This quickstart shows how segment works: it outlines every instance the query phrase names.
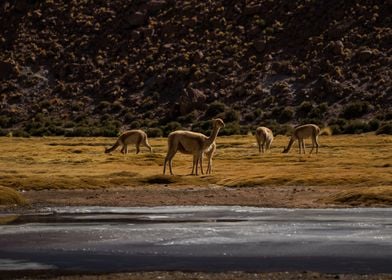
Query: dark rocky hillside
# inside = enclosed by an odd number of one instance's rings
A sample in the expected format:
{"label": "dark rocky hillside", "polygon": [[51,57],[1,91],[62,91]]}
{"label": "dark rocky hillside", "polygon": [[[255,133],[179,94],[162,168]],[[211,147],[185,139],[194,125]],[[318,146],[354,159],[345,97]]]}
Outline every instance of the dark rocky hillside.
{"label": "dark rocky hillside", "polygon": [[285,131],[288,126],[309,122],[332,127],[335,133],[354,133],[370,131],[391,132],[392,76],[392,0],[359,1],[325,0],[214,1],[134,0],[2,0],[0,6],[0,125],[2,135],[12,131],[14,135],[115,135],[119,129],[141,127],[147,129],[150,135],[161,135],[179,127],[203,131],[210,129],[208,120],[217,115],[228,124],[222,134],[244,133],[258,125],[269,125],[277,133]]}

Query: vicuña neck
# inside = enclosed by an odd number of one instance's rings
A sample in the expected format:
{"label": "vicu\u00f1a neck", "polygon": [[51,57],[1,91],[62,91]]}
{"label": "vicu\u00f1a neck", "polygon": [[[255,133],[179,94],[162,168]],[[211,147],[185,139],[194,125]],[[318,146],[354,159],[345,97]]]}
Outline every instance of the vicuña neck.
{"label": "vicu\u00f1a neck", "polygon": [[211,133],[210,137],[208,137],[208,140],[207,138],[206,143],[210,144],[209,145],[215,141],[218,134],[220,128],[218,127],[214,127]]}

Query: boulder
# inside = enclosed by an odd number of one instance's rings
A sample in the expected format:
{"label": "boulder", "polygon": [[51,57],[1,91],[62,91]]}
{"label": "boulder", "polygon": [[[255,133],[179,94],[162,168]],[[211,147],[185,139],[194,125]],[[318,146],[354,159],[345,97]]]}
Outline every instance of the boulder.
{"label": "boulder", "polygon": [[191,87],[184,89],[184,93],[180,98],[180,103],[179,101],[181,115],[185,115],[191,112],[195,109],[199,109],[203,108],[207,99],[207,97],[204,93],[203,91]]}
{"label": "boulder", "polygon": [[263,39],[256,39],[253,43],[253,47],[254,47],[256,51],[260,53],[265,51],[266,49],[266,41]]}
{"label": "boulder", "polygon": [[244,9],[243,14],[246,15],[251,15],[256,14],[260,12],[262,7],[261,4],[256,4],[258,5],[247,5]]}
{"label": "boulder", "polygon": [[4,80],[8,79],[17,73],[16,66],[13,62],[7,61],[0,61],[0,80]]}
{"label": "boulder", "polygon": [[138,11],[133,14],[127,19],[128,24],[132,26],[139,26],[144,25],[145,22],[147,18],[147,13],[144,11]]}
{"label": "boulder", "polygon": [[146,4],[146,8],[148,12],[152,12],[153,13],[163,8],[167,3],[167,1],[163,0],[151,0]]}

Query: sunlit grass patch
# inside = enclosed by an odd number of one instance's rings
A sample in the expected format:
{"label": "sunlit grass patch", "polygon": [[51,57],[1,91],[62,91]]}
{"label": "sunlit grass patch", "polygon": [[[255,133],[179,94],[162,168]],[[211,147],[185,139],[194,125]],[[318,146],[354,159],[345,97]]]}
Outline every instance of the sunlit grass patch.
{"label": "sunlit grass patch", "polygon": [[118,172],[113,172],[109,174],[108,173],[109,177],[135,177],[139,175],[139,174],[135,172],[125,171],[120,171]]}
{"label": "sunlit grass patch", "polygon": [[0,205],[26,205],[27,203],[24,197],[17,191],[13,189],[6,187],[0,186]]}
{"label": "sunlit grass patch", "polygon": [[5,225],[13,222],[19,218],[21,216],[17,215],[8,215],[4,216],[0,216],[0,225]]}
{"label": "sunlit grass patch", "polygon": [[[140,154],[135,154],[133,145],[129,147],[129,154],[122,155],[119,148],[111,154],[105,154],[103,147],[114,143],[115,138],[65,138],[59,137],[37,138],[20,138],[0,137],[0,185],[20,190],[65,189],[84,189],[140,186],[154,184],[202,187],[212,184],[233,188],[249,188],[261,186],[306,186],[341,187],[342,189],[372,186],[390,185],[392,181],[392,137],[367,134],[362,136],[354,135],[322,136],[319,138],[320,146],[318,154],[299,155],[296,145],[288,154],[282,154],[283,147],[287,145],[289,138],[285,136],[277,136],[273,142],[271,150],[263,154],[259,154],[255,138],[249,135],[243,136],[218,137],[216,154],[213,159],[213,171],[211,175],[190,176],[192,168],[192,155],[176,154],[173,160],[173,168],[174,176],[162,176],[164,159],[167,151],[167,138],[151,138],[150,142],[153,148],[153,153],[142,147]],[[310,151],[310,141],[306,140],[307,152]],[[208,165],[204,160],[204,171]]]}

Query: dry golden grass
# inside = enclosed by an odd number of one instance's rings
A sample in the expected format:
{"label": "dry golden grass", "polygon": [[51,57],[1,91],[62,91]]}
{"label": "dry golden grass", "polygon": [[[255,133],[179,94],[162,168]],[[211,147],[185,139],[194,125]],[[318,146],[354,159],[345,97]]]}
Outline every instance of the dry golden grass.
{"label": "dry golden grass", "polygon": [[[17,191],[13,189],[6,187],[0,186],[0,205],[25,205],[26,203],[26,201],[21,194]],[[1,225],[1,220],[0,223]]]}
{"label": "dry golden grass", "polygon": [[[321,136],[319,154],[299,155],[295,145],[289,154],[282,154],[283,147],[287,145],[288,137],[282,136],[276,137],[270,152],[260,155],[256,146],[255,138],[251,135],[243,136],[217,137],[217,153],[213,160],[213,175],[190,176],[192,164],[191,156],[178,153],[173,159],[173,169],[176,176],[162,175],[163,163],[167,148],[166,138],[149,139],[155,153],[150,153],[143,146],[141,153],[136,155],[132,146],[128,155],[123,155],[117,150],[110,155],[104,153],[104,147],[114,143],[115,138],[67,138],[59,137],[37,138],[22,138],[0,137],[0,184],[17,190],[66,189],[107,188],[118,186],[134,186],[155,184],[188,185],[201,186],[215,184],[235,188],[263,186],[340,186],[345,192],[350,187],[350,194],[355,196],[355,192],[367,192],[367,187],[377,187],[378,194],[385,193],[385,199],[391,199],[392,177],[392,136],[365,135]],[[344,199],[336,196],[337,200]],[[342,197],[349,194],[342,193]]]}

